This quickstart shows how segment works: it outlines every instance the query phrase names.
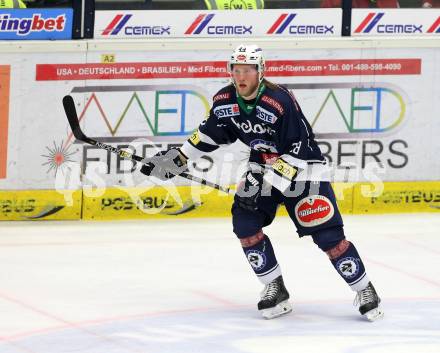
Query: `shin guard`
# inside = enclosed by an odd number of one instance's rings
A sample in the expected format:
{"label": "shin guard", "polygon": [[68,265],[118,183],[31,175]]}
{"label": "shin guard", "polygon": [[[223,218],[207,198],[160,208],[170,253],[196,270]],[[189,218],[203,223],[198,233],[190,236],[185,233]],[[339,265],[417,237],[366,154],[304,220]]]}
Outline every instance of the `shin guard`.
{"label": "shin guard", "polygon": [[273,248],[269,238],[261,232],[260,232],[255,235],[250,237],[240,239],[246,257],[253,270],[259,279],[264,284],[268,284],[276,278],[281,275],[281,271],[279,265],[275,256]]}
{"label": "shin guard", "polygon": [[336,270],[347,283],[353,291],[358,291],[363,289],[369,284],[369,280],[366,274],[364,265],[354,245],[350,242],[344,239],[334,247],[326,252]]}

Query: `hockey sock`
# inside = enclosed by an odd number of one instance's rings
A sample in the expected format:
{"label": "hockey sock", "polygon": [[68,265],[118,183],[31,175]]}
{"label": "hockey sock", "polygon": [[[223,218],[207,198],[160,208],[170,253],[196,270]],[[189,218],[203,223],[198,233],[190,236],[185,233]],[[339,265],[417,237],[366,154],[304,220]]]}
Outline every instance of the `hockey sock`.
{"label": "hockey sock", "polygon": [[[257,277],[263,284],[267,284],[282,274],[269,238],[261,232],[251,237],[240,239],[246,257]],[[250,241],[251,239],[255,241]]]}
{"label": "hockey sock", "polygon": [[327,251],[326,252],[336,270],[347,283],[353,291],[358,291],[364,289],[368,284],[369,280],[366,274],[364,265],[354,245],[350,242],[344,239],[333,248]]}

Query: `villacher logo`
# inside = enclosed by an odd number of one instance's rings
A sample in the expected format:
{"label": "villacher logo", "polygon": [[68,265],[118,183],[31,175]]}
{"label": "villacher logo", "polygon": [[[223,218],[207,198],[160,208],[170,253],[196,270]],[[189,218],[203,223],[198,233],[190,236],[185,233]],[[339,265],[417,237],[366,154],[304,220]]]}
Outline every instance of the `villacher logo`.
{"label": "villacher logo", "polygon": [[140,36],[151,35],[155,36],[166,35],[170,35],[170,26],[141,26],[137,25],[131,26],[127,26],[128,22],[133,15],[131,14],[117,14],[112,20],[108,26],[103,30],[102,35],[105,36],[111,35],[112,36],[118,35],[122,30],[125,35],[130,36]]}
{"label": "villacher logo", "polygon": [[415,33],[423,33],[423,24],[405,23],[407,24],[399,23],[395,24],[391,23],[381,23],[385,13],[381,12],[376,13],[372,12],[365,17],[359,26],[355,29],[354,33],[368,33],[372,32],[379,33],[384,33],[388,34],[393,33],[404,33],[408,34]]}
{"label": "villacher logo", "polygon": [[202,33],[206,28],[206,34],[211,35],[243,35],[245,34],[252,35],[252,25],[247,26],[243,25],[208,25],[211,21],[214,18],[215,14],[200,14],[190,25],[185,32],[186,35],[198,35]]}
{"label": "villacher logo", "polygon": [[334,34],[334,26],[309,24],[295,25],[290,25],[293,20],[297,15],[296,13],[285,13],[280,15],[267,32],[267,34],[283,34],[287,28],[288,30],[287,34],[294,34],[298,35],[305,34],[325,34],[329,33]]}

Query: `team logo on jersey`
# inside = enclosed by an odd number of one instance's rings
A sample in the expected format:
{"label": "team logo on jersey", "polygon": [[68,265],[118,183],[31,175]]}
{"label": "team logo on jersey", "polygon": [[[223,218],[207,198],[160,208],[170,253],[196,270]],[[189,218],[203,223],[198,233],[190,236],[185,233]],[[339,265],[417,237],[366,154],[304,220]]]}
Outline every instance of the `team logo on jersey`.
{"label": "team logo on jersey", "polygon": [[246,252],[246,256],[248,260],[248,261],[254,270],[258,271],[264,268],[266,264],[267,260],[266,261],[266,256],[263,252],[256,250],[249,250]]}
{"label": "team logo on jersey", "polygon": [[357,259],[353,257],[347,257],[338,261],[336,265],[337,270],[342,274],[342,276],[348,279],[354,278],[358,275],[360,268],[359,263],[359,259]]}
{"label": "team logo on jersey", "polygon": [[332,218],[334,214],[334,208],[332,204],[328,198],[324,196],[320,195],[314,195],[305,198],[298,202],[295,208],[295,214],[298,221],[302,226],[307,227],[311,227],[320,225],[326,222]]}
{"label": "team logo on jersey", "polygon": [[242,121],[244,122],[239,122],[232,118],[231,121],[235,124],[237,128],[247,134],[250,133],[260,134],[264,134],[266,133],[272,136],[273,135],[275,134],[275,130],[264,124],[253,124],[248,120]]}
{"label": "team logo on jersey", "polygon": [[221,118],[222,117],[227,117],[236,116],[240,115],[239,107],[238,104],[229,104],[227,105],[222,105],[215,108],[214,109],[214,113],[217,117]]}
{"label": "team logo on jersey", "polygon": [[255,139],[250,142],[249,146],[253,149],[261,152],[270,153],[276,153],[279,151],[277,151],[275,143],[271,141],[268,141],[260,139]]}
{"label": "team logo on jersey", "polygon": [[256,108],[256,116],[261,120],[265,121],[265,122],[274,124],[278,118],[278,117],[271,112],[257,105]]}
{"label": "team logo on jersey", "polygon": [[217,94],[217,95],[213,97],[213,101],[214,103],[220,100],[226,100],[230,98],[230,93],[228,92],[224,93]]}
{"label": "team logo on jersey", "polygon": [[281,115],[284,114],[284,110],[281,104],[276,100],[266,95],[264,95],[261,97],[261,101],[266,103],[276,109]]}

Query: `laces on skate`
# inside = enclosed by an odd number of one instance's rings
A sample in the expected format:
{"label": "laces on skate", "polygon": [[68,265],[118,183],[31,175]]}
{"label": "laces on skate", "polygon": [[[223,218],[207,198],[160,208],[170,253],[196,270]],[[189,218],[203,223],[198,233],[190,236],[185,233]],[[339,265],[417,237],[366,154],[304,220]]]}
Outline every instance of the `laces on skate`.
{"label": "laces on skate", "polygon": [[364,316],[370,321],[374,321],[383,317],[384,314],[382,310],[379,306],[380,302],[380,299],[377,294],[373,285],[372,285],[370,281],[366,288],[357,292],[356,296],[354,300],[353,305],[358,306],[359,304],[359,309],[360,313]]}

